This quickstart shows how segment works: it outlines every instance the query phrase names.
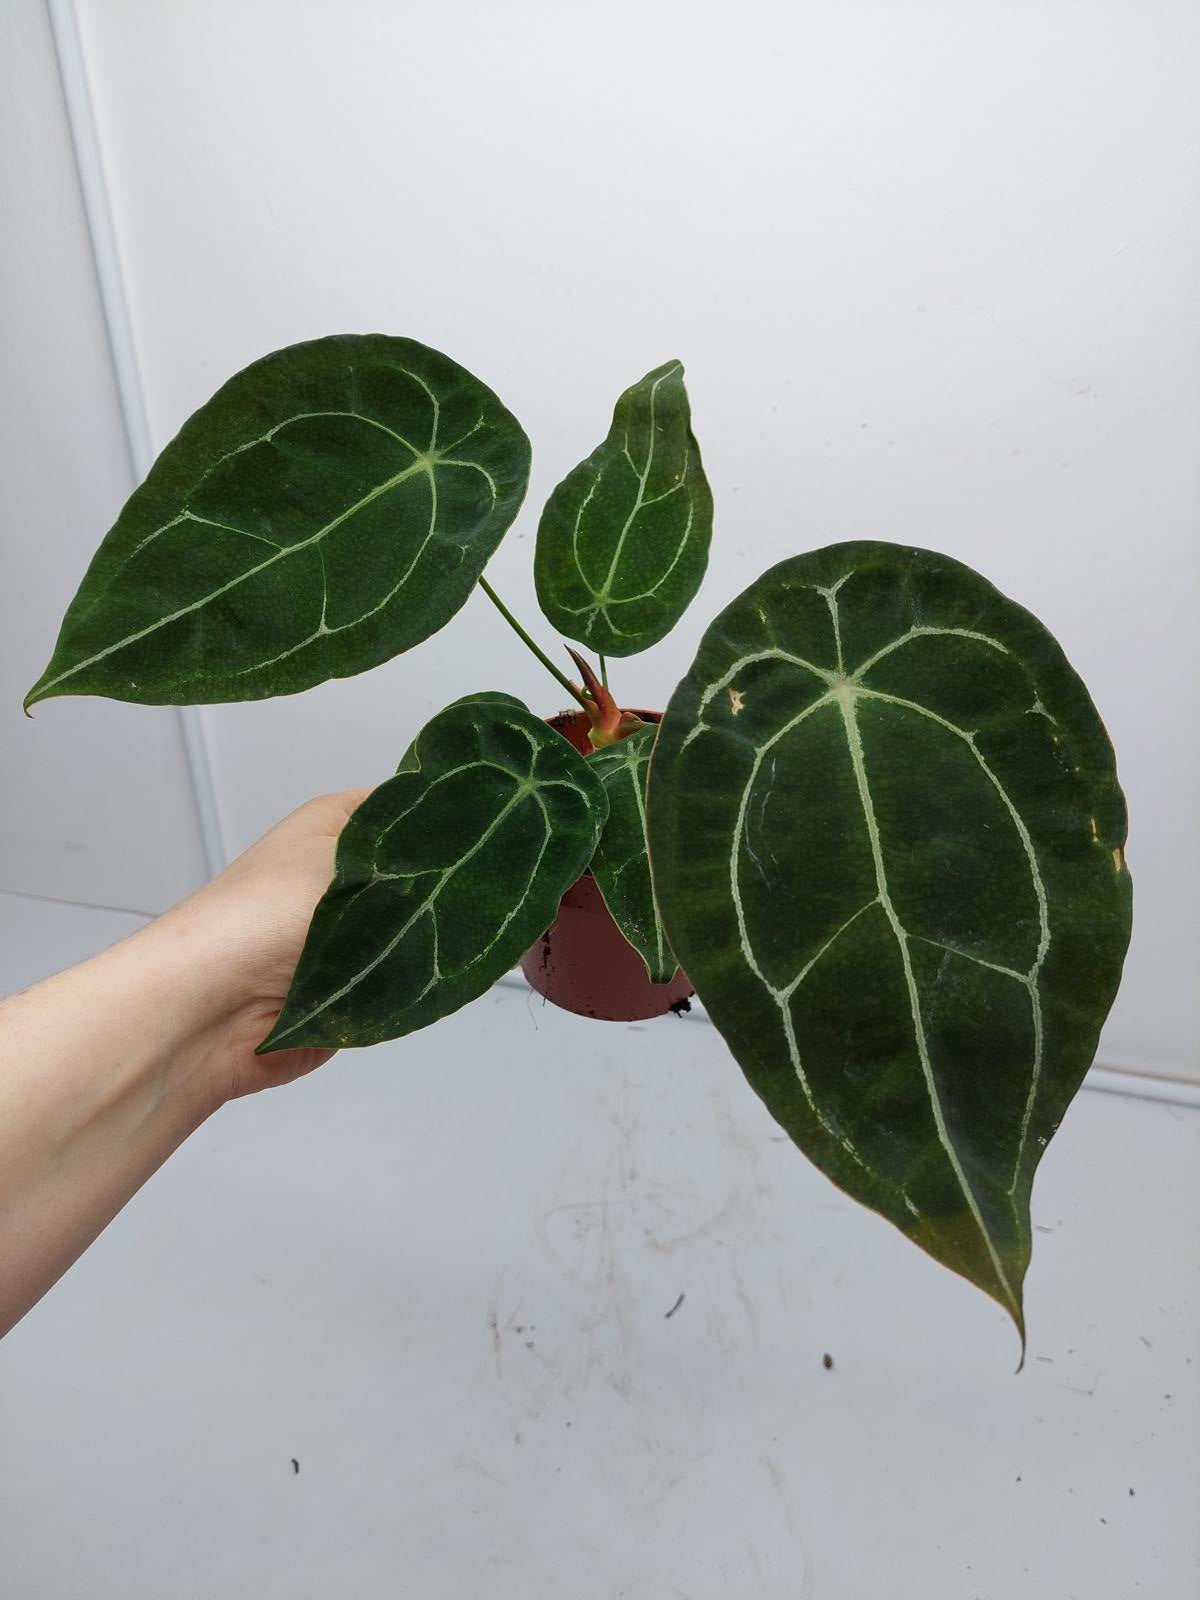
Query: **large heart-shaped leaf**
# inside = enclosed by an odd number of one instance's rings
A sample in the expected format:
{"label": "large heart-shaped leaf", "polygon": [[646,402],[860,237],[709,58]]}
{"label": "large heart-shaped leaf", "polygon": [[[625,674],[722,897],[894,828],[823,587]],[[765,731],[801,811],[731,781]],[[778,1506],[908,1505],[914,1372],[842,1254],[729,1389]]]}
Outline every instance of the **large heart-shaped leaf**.
{"label": "large heart-shaped leaf", "polygon": [[590,767],[599,774],[608,798],[609,810],[591,866],[605,904],[624,937],[641,955],[652,983],[669,983],[677,968],[654,903],[646,839],[645,787],[647,773],[657,731],[656,726],[648,724],[613,744],[598,749],[589,759]]}
{"label": "large heart-shaped leaf", "polygon": [[378,787],[356,810],[338,840],[334,881],[317,906],[284,1008],[260,1051],[306,1046],[368,1045],[422,1028],[485,992],[553,922],[561,894],[587,867],[608,808],[600,778],[569,744],[518,702],[484,696],[448,706],[424,727],[396,775]]}
{"label": "large heart-shaped leaf", "polygon": [[1099,1031],[1117,989],[1130,928],[1131,886],[1123,855],[1127,819],[1107,735],[1083,685],[1046,629],[975,573],[942,555],[872,543],[847,543],[779,564],[756,582],[712,623],[662,722],[648,786],[649,834],[658,902],[672,947],[751,1082],[788,1133],[832,1179],[1003,1304],[1023,1331],[1022,1284],[1030,1253],[1029,1195],[1037,1162],[1092,1059]]}
{"label": "large heart-shaped leaf", "polygon": [[229,380],[166,447],[98,550],[65,618],[53,658],[25,704],[63,694],[96,694],[157,705],[247,700],[294,692],[375,666],[428,637],[459,610],[519,508],[528,479],[530,448],[522,428],[485,385],[451,360],[409,339],[367,335],[329,337],[272,353]]}
{"label": "large heart-shaped leaf", "polygon": [[557,629],[600,653],[627,657],[659,641],[673,626],[696,593],[706,569],[712,524],[712,498],[692,431],[682,365],[675,360],[655,370],[620,396],[607,439],[560,483],[549,498],[539,524],[535,563],[537,593],[543,613]]}

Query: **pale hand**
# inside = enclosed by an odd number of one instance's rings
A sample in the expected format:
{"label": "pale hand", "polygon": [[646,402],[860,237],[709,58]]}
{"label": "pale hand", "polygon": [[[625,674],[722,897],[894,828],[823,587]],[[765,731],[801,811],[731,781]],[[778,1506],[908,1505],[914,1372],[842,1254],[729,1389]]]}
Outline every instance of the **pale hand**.
{"label": "pale hand", "polygon": [[314,798],[280,822],[207,885],[159,919],[143,935],[180,941],[207,965],[209,981],[206,985],[212,1034],[209,1046],[214,1089],[220,1099],[230,1099],[293,1080],[328,1060],[334,1051],[300,1048],[255,1057],[254,1050],[269,1031],[283,1005],[315,905],[332,880],[336,842],[348,818],[370,791],[353,790]]}

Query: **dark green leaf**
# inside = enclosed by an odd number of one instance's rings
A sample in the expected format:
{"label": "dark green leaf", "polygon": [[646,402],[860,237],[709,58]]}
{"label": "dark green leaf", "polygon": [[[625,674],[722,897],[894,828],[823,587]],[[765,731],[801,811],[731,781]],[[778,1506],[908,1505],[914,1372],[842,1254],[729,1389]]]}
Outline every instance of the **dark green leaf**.
{"label": "dark green leaf", "polygon": [[624,937],[643,958],[651,983],[669,983],[677,968],[654,904],[645,834],[645,785],[657,728],[649,724],[613,744],[600,748],[589,759],[590,766],[599,774],[609,801],[609,812],[591,866],[605,904]]}
{"label": "dark green leaf", "polygon": [[[514,707],[521,712],[526,712],[527,708],[520,699],[503,691],[481,691],[460,697],[443,708],[443,712],[460,706],[480,704],[480,703]],[[418,743],[423,735],[419,734],[407,748],[396,768],[397,773],[414,770],[419,766]]]}
{"label": "dark green leaf", "polygon": [[334,881],[318,905],[282,1012],[260,1052],[302,1046],[366,1045],[412,1032],[455,1010],[488,989],[553,922],[562,893],[582,873],[592,854],[607,810],[603,786],[581,754],[521,705],[484,698],[457,703],[431,719],[412,746],[411,764],[372,792],[350,819],[338,842]]}
{"label": "dark green leaf", "polygon": [[517,422],[482,383],[453,361],[411,340],[368,334],[325,338],[270,354],[231,379],[168,444],[102,544],[65,618],[53,658],[25,704],[57,695],[89,693],[154,704],[246,700],[298,691],[375,666],[427,638],[459,611],[520,505],[529,471],[529,442]]}
{"label": "dark green leaf", "polygon": [[936,553],[854,542],[784,562],[760,578],[713,622],[662,723],[649,783],[649,833],[658,901],[672,947],[752,1084],[790,1136],[840,1185],[1003,1304],[1023,1330],[1022,1285],[1030,1254],[1029,1198],[1035,1167],[1090,1063],[1119,979],[1130,928],[1131,886],[1123,855],[1127,819],[1109,742],[1086,690],[1045,628],[971,570]]}
{"label": "dark green leaf", "polygon": [[706,568],[712,523],[712,498],[692,431],[682,365],[675,360],[652,372],[619,398],[608,438],[560,483],[548,500],[539,525],[535,565],[538,598],[544,614],[556,628],[599,653],[622,657],[636,653],[657,642],[672,628],[697,591]]}

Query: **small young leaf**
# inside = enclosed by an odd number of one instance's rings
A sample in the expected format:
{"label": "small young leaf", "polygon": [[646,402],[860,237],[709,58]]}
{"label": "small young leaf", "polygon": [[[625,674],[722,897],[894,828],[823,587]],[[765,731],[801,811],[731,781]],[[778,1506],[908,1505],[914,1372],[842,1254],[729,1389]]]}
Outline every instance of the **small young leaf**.
{"label": "small young leaf", "polygon": [[645,831],[645,796],[646,778],[657,729],[649,723],[633,733],[596,751],[589,759],[590,767],[599,774],[608,798],[609,811],[591,866],[606,906],[623,935],[644,960],[651,983],[668,983],[677,969],[653,900]]}
{"label": "small young leaf", "polygon": [[338,841],[334,880],[316,909],[284,1008],[259,1052],[302,1046],[366,1045],[407,1034],[461,1007],[488,989],[552,923],[563,891],[584,871],[608,809],[602,785],[588,763],[562,737],[518,703],[485,697],[456,703],[431,719],[416,740],[404,769],[373,791],[352,816]]}
{"label": "small young leaf", "polygon": [[448,358],[409,339],[354,334],[299,344],[267,356],[230,379],[165,448],[101,545],[65,618],[52,660],[25,703],[65,694],[95,694],[156,705],[247,700],[294,692],[375,666],[427,638],[458,612],[519,508],[528,480],[530,445],[518,423],[484,384]]}
{"label": "small young leaf", "polygon": [[974,572],[942,555],[874,543],[849,543],[786,561],[766,573],[713,622],[661,725],[648,788],[649,835],[657,900],[672,947],[753,1086],[785,1130],[836,1183],[1004,1305],[1023,1332],[1022,1287],[1031,1248],[1029,1198],[1036,1164],[1087,1070],[1118,983],[1130,931],[1131,889],[1123,854],[1127,819],[1109,742],[1088,693],[1045,628]]}
{"label": "small young leaf", "polygon": [[545,506],[538,529],[535,570],[538,599],[544,614],[557,629],[602,654],[628,657],[660,640],[674,625],[696,593],[706,569],[712,524],[712,499],[691,425],[682,365],[675,360],[654,371],[620,396],[607,439],[556,487]]}

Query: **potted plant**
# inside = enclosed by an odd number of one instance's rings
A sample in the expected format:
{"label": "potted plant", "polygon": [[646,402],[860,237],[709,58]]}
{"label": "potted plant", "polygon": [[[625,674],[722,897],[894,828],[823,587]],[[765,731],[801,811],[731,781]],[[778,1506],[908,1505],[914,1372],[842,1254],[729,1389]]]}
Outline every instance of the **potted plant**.
{"label": "potted plant", "polygon": [[619,398],[607,438],[554,489],[539,520],[534,576],[545,618],[595,660],[573,650],[578,683],[553,664],[487,582],[483,569],[520,508],[529,473],[530,441],[493,392],[455,362],[411,340],[376,335],[329,337],[271,354],[232,378],[167,445],[99,548],[66,615],[51,661],[25,702],[83,693],[154,704],[210,703],[286,694],[369,668],[417,645],[451,619],[478,583],[578,708],[547,721],[491,684],[437,713],[347,824],[283,1009],[260,1049],[371,1044],[425,1026],[477,997],[518,961],[553,991],[556,940],[573,891],[612,914],[617,949],[636,977],[659,1011],[693,986],[747,1077],[786,1132],[839,1186],[1000,1302],[1023,1335],[1022,1284],[1031,1251],[1029,1200],[1035,1168],[1089,1064],[1118,984],[1131,924],[1125,808],[1107,735],[1084,686],[1041,623],[965,566],[930,551],[857,541],[794,556],[765,572],[713,621],[663,715],[623,709],[607,689],[607,659],[635,655],[664,637],[696,593],[706,566],[713,513],[678,361],[657,368]]}

